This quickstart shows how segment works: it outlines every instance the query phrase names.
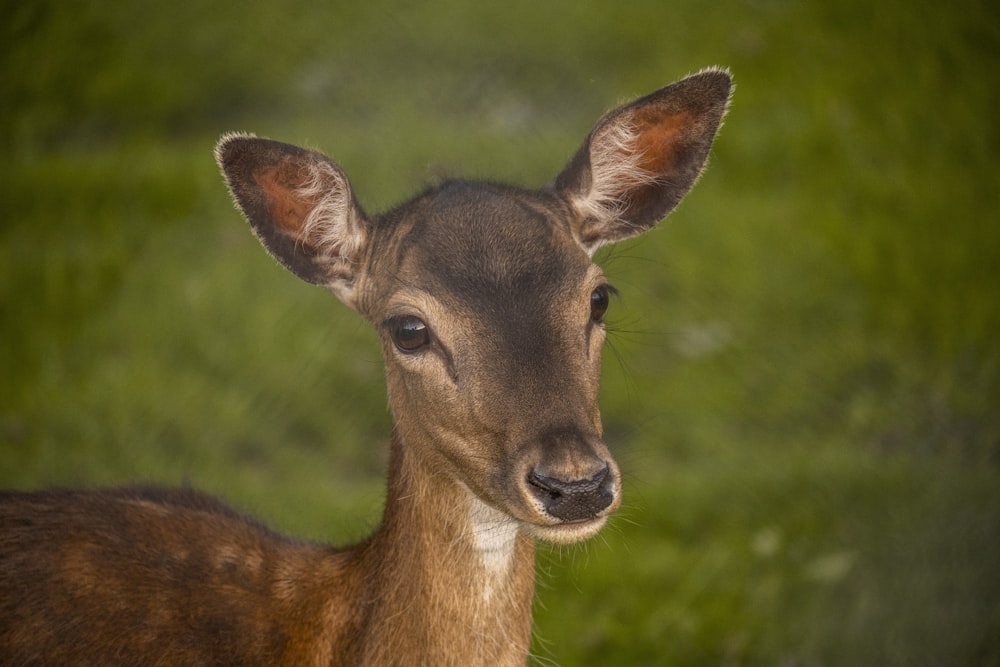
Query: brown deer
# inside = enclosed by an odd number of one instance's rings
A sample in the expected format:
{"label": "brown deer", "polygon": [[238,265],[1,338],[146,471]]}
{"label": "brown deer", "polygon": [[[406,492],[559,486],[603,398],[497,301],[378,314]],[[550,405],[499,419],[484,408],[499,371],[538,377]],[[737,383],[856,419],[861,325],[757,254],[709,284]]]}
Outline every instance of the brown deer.
{"label": "brown deer", "polygon": [[594,536],[621,502],[620,473],[602,439],[598,387],[605,314],[613,290],[590,257],[598,247],[647,231],[677,205],[701,173],[730,98],[731,80],[725,70],[707,69],[614,110],[602,118],[560,176],[539,191],[468,181],[446,181],[383,215],[369,216],[359,207],[344,172],[323,154],[241,133],[222,137],[215,153],[233,196],[265,248],[300,279],[326,287],[374,325],[382,344],[393,427],[385,515],[373,536],[349,548],[333,548],[284,538],[200,492],[139,487],[99,491],[6,492],[0,501],[0,663],[7,665],[524,665],[530,649],[535,539],[565,544]]}

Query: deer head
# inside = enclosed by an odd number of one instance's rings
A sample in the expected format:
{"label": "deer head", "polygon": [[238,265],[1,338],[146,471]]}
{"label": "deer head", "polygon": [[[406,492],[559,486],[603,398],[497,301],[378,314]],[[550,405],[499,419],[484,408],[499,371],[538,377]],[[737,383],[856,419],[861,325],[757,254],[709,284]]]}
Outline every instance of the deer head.
{"label": "deer head", "polygon": [[418,476],[427,494],[438,488],[460,489],[497,516],[543,540],[566,544],[595,534],[621,502],[620,473],[602,438],[598,391],[605,313],[614,290],[591,258],[597,247],[643,233],[669,213],[696,182],[727,107],[731,86],[727,72],[712,69],[701,72],[612,111],[599,121],[574,157],[554,181],[537,191],[468,181],[448,181],[381,215],[370,216],[361,208],[342,168],[320,153],[249,135],[228,135],[218,144],[217,157],[236,202],[271,255],[303,280],[326,287],[374,326],[382,343],[390,405],[407,474]]}

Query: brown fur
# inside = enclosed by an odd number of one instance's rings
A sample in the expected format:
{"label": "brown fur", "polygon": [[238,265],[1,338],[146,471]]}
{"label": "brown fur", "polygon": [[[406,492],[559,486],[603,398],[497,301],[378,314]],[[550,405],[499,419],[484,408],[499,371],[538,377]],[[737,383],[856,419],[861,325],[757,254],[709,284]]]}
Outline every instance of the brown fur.
{"label": "brown fur", "polygon": [[463,180],[444,184],[381,216],[368,217],[357,203],[342,169],[320,153],[246,135],[224,136],[216,154],[234,198],[267,250],[302,279],[325,286],[374,325],[382,343],[390,405],[395,419],[385,513],[380,527],[364,542],[342,550],[281,537],[209,496],[192,491],[145,488],[0,494],[0,665],[116,664],[141,665],[523,665],[530,647],[535,538],[566,544],[593,536],[621,502],[620,474],[603,440],[597,400],[604,327],[595,302],[610,289],[590,255],[597,247],[647,230],[671,210],[696,181],[727,106],[731,80],[722,70],[707,70],[605,115],[559,178],[537,192]]}

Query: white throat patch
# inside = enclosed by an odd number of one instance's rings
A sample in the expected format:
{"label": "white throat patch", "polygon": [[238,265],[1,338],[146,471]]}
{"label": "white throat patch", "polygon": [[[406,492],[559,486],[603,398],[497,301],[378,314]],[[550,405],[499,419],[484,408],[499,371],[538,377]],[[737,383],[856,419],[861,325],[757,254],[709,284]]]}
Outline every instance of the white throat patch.
{"label": "white throat patch", "polygon": [[[482,564],[490,579],[507,574],[512,562],[518,529],[518,523],[508,515],[486,504],[470,493],[470,506],[469,515],[475,548],[479,555]],[[490,594],[490,584],[487,583],[487,598]]]}

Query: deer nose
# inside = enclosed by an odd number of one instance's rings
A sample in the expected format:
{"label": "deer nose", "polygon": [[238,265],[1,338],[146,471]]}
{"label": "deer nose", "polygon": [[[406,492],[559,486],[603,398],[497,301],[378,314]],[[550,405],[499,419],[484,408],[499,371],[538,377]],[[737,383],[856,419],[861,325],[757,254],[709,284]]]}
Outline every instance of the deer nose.
{"label": "deer nose", "polygon": [[614,499],[612,478],[609,465],[605,463],[604,467],[591,477],[587,478],[568,480],[542,474],[536,469],[530,473],[527,480],[533,494],[541,503],[549,515],[566,522],[587,520],[595,517],[612,503]]}

